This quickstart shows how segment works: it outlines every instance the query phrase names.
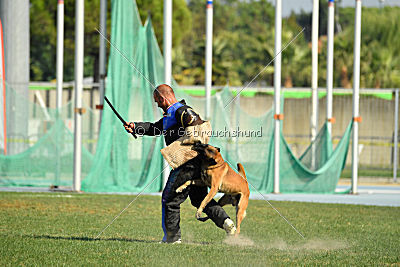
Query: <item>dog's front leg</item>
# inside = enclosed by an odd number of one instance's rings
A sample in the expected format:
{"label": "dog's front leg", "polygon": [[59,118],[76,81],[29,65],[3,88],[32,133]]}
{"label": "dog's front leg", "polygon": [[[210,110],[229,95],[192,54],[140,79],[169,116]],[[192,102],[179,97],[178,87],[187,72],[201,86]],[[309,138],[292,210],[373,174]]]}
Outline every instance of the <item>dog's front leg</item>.
{"label": "dog's front leg", "polygon": [[186,182],[175,190],[177,191],[175,192],[179,193],[186,189],[188,186],[193,185],[202,186],[206,186],[202,180],[190,180]]}
{"label": "dog's front leg", "polygon": [[213,184],[209,192],[202,202],[200,206],[197,210],[196,215],[196,219],[202,218],[201,217],[202,212],[207,204],[214,198],[218,191],[218,186]]}
{"label": "dog's front leg", "polygon": [[176,189],[176,193],[180,193],[189,186],[189,185],[193,183],[193,182],[194,181],[190,180],[188,181],[187,181],[182,185]]}

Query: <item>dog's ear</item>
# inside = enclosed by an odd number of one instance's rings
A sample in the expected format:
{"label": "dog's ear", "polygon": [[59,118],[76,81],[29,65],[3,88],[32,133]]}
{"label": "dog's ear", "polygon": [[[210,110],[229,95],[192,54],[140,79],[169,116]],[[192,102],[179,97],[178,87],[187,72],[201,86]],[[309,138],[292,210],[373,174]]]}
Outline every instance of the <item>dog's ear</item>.
{"label": "dog's ear", "polygon": [[218,147],[214,147],[216,148],[218,152],[220,152],[220,148]]}

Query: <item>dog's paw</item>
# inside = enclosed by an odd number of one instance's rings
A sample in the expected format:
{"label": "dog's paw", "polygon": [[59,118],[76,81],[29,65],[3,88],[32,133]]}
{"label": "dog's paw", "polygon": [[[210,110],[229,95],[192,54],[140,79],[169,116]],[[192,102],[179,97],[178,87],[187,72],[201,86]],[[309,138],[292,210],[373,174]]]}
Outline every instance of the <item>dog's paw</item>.
{"label": "dog's paw", "polygon": [[206,217],[202,217],[197,219],[197,220],[202,222],[206,222],[209,218],[207,215]]}
{"label": "dog's paw", "polygon": [[191,181],[189,181],[184,184],[180,186],[176,189],[176,193],[180,193],[184,191],[190,184],[189,182]]}
{"label": "dog's paw", "polygon": [[202,210],[200,209],[198,209],[195,216],[197,217],[195,218],[199,220],[200,219],[202,214]]}

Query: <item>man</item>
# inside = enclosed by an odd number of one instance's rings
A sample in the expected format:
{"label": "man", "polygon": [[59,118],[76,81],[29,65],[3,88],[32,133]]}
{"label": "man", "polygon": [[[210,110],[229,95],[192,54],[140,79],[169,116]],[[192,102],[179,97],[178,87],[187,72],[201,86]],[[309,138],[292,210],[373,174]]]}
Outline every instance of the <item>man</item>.
{"label": "man", "polygon": [[[131,122],[124,128],[130,133],[134,132],[139,135],[159,136],[163,133],[166,145],[170,145],[184,134],[184,129],[189,126],[199,125],[204,122],[197,113],[194,112],[183,100],[179,102],[176,99],[172,88],[166,84],[162,84],[155,89],[153,95],[154,99],[158,106],[164,111],[163,118],[154,123],[146,122]],[[192,205],[198,208],[208,192],[207,187],[192,186],[180,193],[176,193],[174,189],[181,185],[174,184],[180,171],[184,169],[185,164],[171,171],[167,182],[162,194],[162,227],[164,232],[163,243],[181,243],[180,218],[180,205],[189,195]],[[233,222],[222,208],[214,199],[206,207],[204,211],[213,222],[219,227],[223,229],[230,235],[235,233],[236,229]]]}

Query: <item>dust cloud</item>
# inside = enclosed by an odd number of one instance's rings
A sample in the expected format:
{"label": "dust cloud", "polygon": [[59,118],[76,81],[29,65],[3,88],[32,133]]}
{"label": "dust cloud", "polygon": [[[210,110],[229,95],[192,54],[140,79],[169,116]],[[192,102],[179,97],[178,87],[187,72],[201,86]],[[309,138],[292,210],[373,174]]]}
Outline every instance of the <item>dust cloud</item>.
{"label": "dust cloud", "polygon": [[242,235],[237,235],[239,236],[227,236],[225,240],[223,241],[225,244],[239,246],[254,246],[255,244],[251,239]]}
{"label": "dust cloud", "polygon": [[344,249],[349,247],[345,242],[336,240],[330,240],[316,239],[312,239],[307,241],[303,244],[298,246],[295,246],[294,249],[299,250],[335,250]]}
{"label": "dust cloud", "polygon": [[287,242],[280,238],[272,240],[265,240],[258,242],[254,241],[248,237],[241,235],[237,236],[228,236],[224,239],[223,243],[233,246],[250,247],[261,249],[276,249],[280,250],[303,251],[326,251],[344,249],[350,247],[346,242],[337,240],[321,239],[312,239],[296,243],[297,244],[288,244]]}

